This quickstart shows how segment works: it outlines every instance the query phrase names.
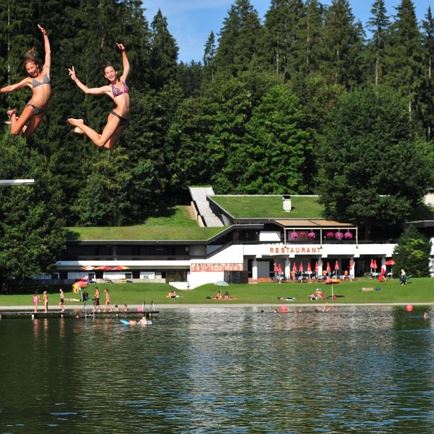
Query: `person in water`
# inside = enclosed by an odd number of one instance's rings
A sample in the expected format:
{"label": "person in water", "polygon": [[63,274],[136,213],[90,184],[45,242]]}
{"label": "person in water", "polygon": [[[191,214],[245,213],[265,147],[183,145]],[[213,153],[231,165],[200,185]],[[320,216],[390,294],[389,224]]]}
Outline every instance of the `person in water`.
{"label": "person in water", "polygon": [[24,68],[29,76],[15,84],[11,84],[0,89],[0,94],[13,92],[24,87],[29,87],[32,91],[32,96],[20,115],[21,116],[17,116],[17,110],[14,108],[7,111],[8,119],[6,123],[10,125],[10,132],[14,135],[18,135],[22,133],[27,137],[31,135],[38,127],[41,122],[47,108],[51,95],[51,81],[50,77],[51,59],[51,49],[47,31],[39,24],[37,25],[43,36],[44,42],[45,59],[43,65],[38,58],[34,49],[27,52],[24,62]]}
{"label": "person in water", "polygon": [[116,43],[117,48],[121,51],[123,70],[122,75],[118,77],[117,72],[112,65],[107,65],[104,69],[104,76],[109,84],[96,88],[90,88],[84,84],[78,79],[74,66],[68,68],[70,77],[85,94],[100,95],[106,95],[110,97],[115,104],[115,108],[109,113],[106,124],[101,134],[98,133],[84,123],[83,119],[68,118],[67,122],[71,125],[75,127],[73,131],[79,134],[84,134],[97,146],[101,148],[111,149],[115,144],[129,123],[129,116],[130,106],[129,89],[126,82],[130,67],[124,44]]}

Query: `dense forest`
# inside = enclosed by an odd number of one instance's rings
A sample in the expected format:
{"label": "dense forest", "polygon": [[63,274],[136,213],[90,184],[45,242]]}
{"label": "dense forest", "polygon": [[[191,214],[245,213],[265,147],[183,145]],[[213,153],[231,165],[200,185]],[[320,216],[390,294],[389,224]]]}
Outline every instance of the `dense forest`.
{"label": "dense forest", "polygon": [[[384,0],[373,0],[370,19],[365,28],[354,18],[349,0],[333,0],[328,8],[316,0],[272,0],[263,21],[248,0],[234,0],[218,35],[211,32],[204,48],[203,61],[187,64],[177,61],[178,48],[162,10],[148,24],[140,0],[8,0],[0,12],[0,86],[17,82],[25,75],[22,65],[25,52],[35,45],[43,56],[43,42],[36,24],[41,23],[49,33],[53,59],[51,71],[53,94],[48,111],[37,133],[26,141],[21,137],[10,137],[6,124],[0,137],[0,179],[35,177],[35,187],[0,188],[1,245],[6,246],[16,235],[18,221],[22,232],[57,230],[66,225],[121,225],[144,222],[147,216],[165,212],[169,204],[186,203],[188,185],[212,185],[217,193],[321,193],[328,216],[364,224],[399,223],[409,217],[427,188],[434,185],[433,127],[434,83],[432,68],[434,56],[434,21],[430,8],[419,23],[412,0],[402,0],[392,17],[386,10]],[[103,67],[110,62],[121,72],[122,64],[115,42],[125,44],[130,62],[131,123],[114,150],[99,149],[83,136],[73,134],[65,119],[71,117],[82,118],[100,132],[113,103],[107,97],[82,94],[68,77],[68,67],[74,65],[81,79],[90,86],[104,85]],[[15,106],[20,112],[29,98],[29,91],[21,90],[0,97],[2,122],[7,120],[6,111]]]}

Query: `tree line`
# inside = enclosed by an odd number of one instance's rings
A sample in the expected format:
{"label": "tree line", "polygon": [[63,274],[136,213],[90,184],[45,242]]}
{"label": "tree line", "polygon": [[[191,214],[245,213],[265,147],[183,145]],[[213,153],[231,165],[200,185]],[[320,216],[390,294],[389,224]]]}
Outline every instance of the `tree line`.
{"label": "tree line", "polygon": [[[262,23],[250,0],[234,0],[218,35],[211,32],[206,43],[202,62],[179,63],[177,42],[170,33],[164,11],[158,11],[150,24],[145,18],[140,0],[54,0],[38,1],[8,0],[0,12],[0,85],[14,83],[23,76],[22,62],[25,52],[34,45],[43,52],[36,24],[41,22],[49,32],[53,55],[52,72],[53,96],[42,126],[26,143],[21,137],[10,137],[6,126],[0,140],[0,178],[36,177],[36,186],[0,189],[0,253],[12,248],[14,237],[27,237],[34,228],[46,226],[45,232],[61,235],[65,226],[123,225],[143,222],[148,216],[165,212],[170,204],[186,203],[188,185],[212,185],[217,193],[320,193],[328,216],[364,225],[368,236],[387,227],[398,226],[413,213],[427,187],[434,185],[433,95],[434,22],[430,7],[419,23],[412,0],[402,0],[392,17],[386,10],[384,0],[374,0],[366,28],[355,19],[348,0],[333,0],[328,8],[316,0],[272,0]],[[115,42],[125,44],[132,69],[128,81],[132,100],[130,124],[116,149],[109,151],[98,149],[80,136],[72,134],[64,121],[70,117],[81,118],[98,130],[103,126],[112,104],[107,98],[81,94],[68,77],[67,68],[74,65],[81,79],[91,87],[104,85],[103,68],[109,62],[122,69]],[[5,121],[7,108],[22,108],[29,97],[24,90],[0,98]]]}

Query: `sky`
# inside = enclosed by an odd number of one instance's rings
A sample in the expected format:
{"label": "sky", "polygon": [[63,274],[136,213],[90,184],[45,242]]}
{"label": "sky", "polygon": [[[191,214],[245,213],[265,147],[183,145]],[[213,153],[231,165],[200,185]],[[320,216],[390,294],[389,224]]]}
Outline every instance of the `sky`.
{"label": "sky", "polygon": [[[150,24],[159,8],[167,20],[169,30],[179,46],[179,60],[188,63],[193,60],[202,61],[205,44],[211,31],[218,35],[230,8],[236,0],[142,0],[146,18]],[[365,25],[370,16],[370,11],[374,0],[350,0],[353,14],[356,20],[360,20],[366,29]],[[249,0],[259,14],[262,21],[271,4],[271,0]],[[425,17],[428,7],[433,0],[413,0],[416,10],[416,14],[419,21]],[[385,0],[387,12],[391,18],[395,15],[397,6],[401,3],[401,0]],[[322,4],[329,5],[332,0],[321,0]]]}

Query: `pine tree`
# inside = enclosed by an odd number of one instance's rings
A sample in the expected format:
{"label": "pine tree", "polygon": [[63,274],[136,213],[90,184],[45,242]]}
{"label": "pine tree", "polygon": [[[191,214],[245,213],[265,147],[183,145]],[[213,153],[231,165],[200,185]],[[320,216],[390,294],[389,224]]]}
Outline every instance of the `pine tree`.
{"label": "pine tree", "polygon": [[16,278],[31,277],[45,272],[65,246],[66,234],[63,227],[64,223],[59,214],[59,196],[56,191],[46,164],[43,157],[35,150],[30,148],[23,138],[11,136],[6,132],[0,139],[0,153],[1,157],[0,174],[0,179],[29,178],[35,178],[35,185],[6,187],[0,189],[0,277]]}
{"label": "pine tree", "polygon": [[434,52],[434,19],[432,15],[431,8],[429,7],[422,24],[423,32],[423,60],[424,64],[422,73],[423,75],[423,80],[421,88],[419,92],[420,98],[419,106],[420,108],[422,121],[425,128],[427,141],[431,141],[433,136],[432,130],[434,122],[434,78],[433,74]]}
{"label": "pine tree", "polygon": [[423,196],[430,180],[429,167],[425,157],[415,145],[416,141],[406,111],[405,99],[395,91],[381,88],[377,91],[367,89],[346,94],[341,97],[335,109],[331,111],[320,152],[321,156],[319,160],[321,176],[319,182],[321,195],[328,216],[353,222],[364,226],[368,233],[371,226],[382,227],[389,225],[403,223]]}
{"label": "pine tree", "polygon": [[386,51],[387,57],[385,60],[387,70],[385,74],[385,82],[395,89],[399,89],[407,99],[409,117],[412,119],[416,104],[417,98],[417,90],[421,84],[422,56],[421,36],[419,31],[415,13],[415,9],[411,0],[402,0],[400,4],[397,8],[397,14],[395,22],[391,25],[391,29],[390,43],[387,47]]}
{"label": "pine tree", "polygon": [[287,85],[278,85],[269,90],[255,108],[246,128],[246,145],[243,149],[245,156],[245,171],[239,180],[239,189],[247,193],[279,194],[287,192],[298,193],[306,192],[307,188],[305,176],[306,172],[306,158],[312,151],[312,144],[309,133],[306,131],[305,116],[296,97]]}
{"label": "pine tree", "polygon": [[152,34],[150,59],[151,77],[151,84],[154,89],[161,89],[167,84],[176,79],[177,65],[178,48],[175,40],[168,30],[167,21],[159,9],[151,24]]}
{"label": "pine tree", "polygon": [[127,187],[132,175],[130,170],[128,170],[129,162],[126,154],[119,147],[113,151],[104,153],[92,167],[92,172],[87,178],[85,184],[81,190],[79,195],[72,208],[79,217],[79,225],[88,226],[119,226],[126,223],[127,212],[129,205],[127,198]]}
{"label": "pine tree", "polygon": [[356,87],[362,80],[362,72],[361,55],[363,46],[360,26],[354,24],[354,19],[348,0],[333,0],[331,5],[325,15],[325,20],[323,36],[323,43],[325,59],[323,66],[323,74],[328,77],[332,83],[339,84],[348,89]]}
{"label": "pine tree", "polygon": [[234,75],[238,74],[239,72],[248,70],[255,63],[257,52],[257,42],[259,33],[261,28],[259,18],[257,13],[248,0],[236,0],[224,21],[215,58],[215,63],[217,70]]}
{"label": "pine tree", "polygon": [[209,183],[210,178],[216,170],[212,162],[215,157],[208,143],[208,139],[215,127],[217,107],[216,103],[209,97],[205,95],[193,98],[187,98],[179,106],[174,119],[170,127],[167,138],[168,144],[174,157],[170,163],[170,189],[173,196],[181,197],[186,195],[188,185],[199,185]]}
{"label": "pine tree", "polygon": [[401,269],[405,269],[406,273],[415,277],[424,277],[429,276],[429,267],[431,244],[430,240],[421,234],[413,225],[409,225],[404,231],[400,237],[394,251],[393,255],[395,262],[393,269],[395,274],[398,275]]}
{"label": "pine tree", "polygon": [[214,61],[215,63],[216,47],[216,43],[215,36],[214,32],[211,32],[207,40],[204,50],[203,62],[204,68],[205,77],[212,81],[214,80],[215,68]]}
{"label": "pine tree", "polygon": [[[39,43],[40,37],[40,33],[33,19],[33,10],[31,2],[4,0],[0,9],[0,86],[15,83],[21,80],[25,75],[25,71],[23,67],[23,63],[26,53],[33,47],[37,49],[41,47]],[[2,107],[16,108],[19,112],[29,99],[29,93],[25,90],[14,92],[1,96]]]}
{"label": "pine tree", "polygon": [[375,86],[379,86],[382,74],[382,68],[384,49],[389,29],[390,22],[388,17],[386,14],[386,10],[384,0],[375,0],[372,6],[371,11],[372,17],[368,20],[368,25],[372,31],[371,44],[375,59],[374,76],[374,80]]}
{"label": "pine tree", "polygon": [[273,0],[265,18],[261,41],[261,56],[276,74],[286,78],[288,78],[300,70],[304,53],[302,47],[303,40],[302,25],[305,13],[305,8],[301,0]]}
{"label": "pine tree", "polygon": [[193,61],[189,63],[182,62],[178,64],[177,73],[177,82],[183,90],[185,97],[188,97],[199,94],[202,87],[202,83],[204,76],[204,68],[201,63]]}
{"label": "pine tree", "polygon": [[125,0],[121,23],[121,30],[122,40],[128,52],[128,56],[130,64],[130,73],[128,78],[128,82],[132,88],[140,91],[148,87],[150,80],[150,53],[151,35],[148,23],[144,15],[141,0]]}
{"label": "pine tree", "polygon": [[319,73],[320,69],[320,65],[322,60],[321,56],[323,40],[322,42],[323,20],[324,10],[321,4],[316,0],[308,0],[306,3],[306,12],[302,26],[304,33],[304,51],[302,72],[304,76],[314,73]]}

